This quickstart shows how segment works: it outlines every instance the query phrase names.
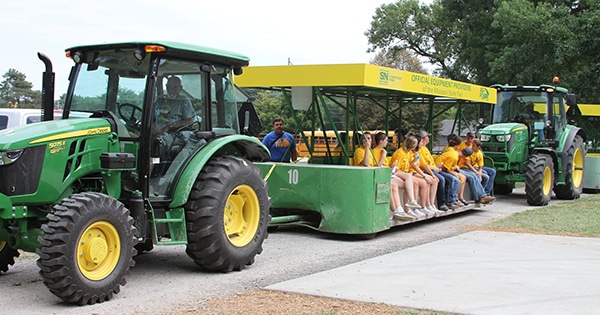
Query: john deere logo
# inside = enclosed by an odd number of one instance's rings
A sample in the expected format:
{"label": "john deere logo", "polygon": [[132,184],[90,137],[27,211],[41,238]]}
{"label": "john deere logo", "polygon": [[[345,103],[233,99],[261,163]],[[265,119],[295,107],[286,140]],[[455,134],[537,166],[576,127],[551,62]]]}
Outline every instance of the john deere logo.
{"label": "john deere logo", "polygon": [[389,72],[385,70],[380,70],[379,75],[379,84],[382,85],[388,85],[389,79]]}
{"label": "john deere logo", "polygon": [[489,91],[485,88],[481,88],[480,91],[480,98],[486,100],[489,98]]}

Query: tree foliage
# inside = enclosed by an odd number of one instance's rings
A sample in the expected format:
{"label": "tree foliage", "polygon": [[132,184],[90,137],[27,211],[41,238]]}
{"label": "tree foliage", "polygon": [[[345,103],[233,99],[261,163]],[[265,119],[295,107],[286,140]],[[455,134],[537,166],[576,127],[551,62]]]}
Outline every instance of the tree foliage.
{"label": "tree foliage", "polygon": [[[360,121],[364,130],[383,130],[387,126],[389,130],[400,129],[407,131],[417,131],[424,129],[428,114],[428,104],[413,104],[407,105],[398,113],[399,104],[391,104],[392,108],[397,114],[386,122],[385,109],[382,108],[383,104],[374,104],[372,101],[360,100],[357,103],[357,110]],[[427,73],[423,67],[421,61],[409,51],[404,49],[392,49],[384,52],[382,51],[378,52],[370,62],[374,64],[391,68],[425,74]]]}
{"label": "tree foliage", "polygon": [[[285,125],[285,130],[293,134],[302,131],[303,127],[299,126],[292,114],[291,106],[288,105],[285,97],[281,92],[262,90],[247,89],[246,92],[254,99],[253,103],[263,126],[261,133],[263,135],[273,130],[273,120],[276,118],[283,118]],[[302,122],[305,115],[305,111],[296,111],[294,114]]]}
{"label": "tree foliage", "polygon": [[3,76],[3,80],[0,84],[0,107],[27,108],[41,108],[41,91],[32,91],[33,84],[27,81],[26,80],[26,75],[14,69],[9,69]]}
{"label": "tree foliage", "polygon": [[436,68],[433,74],[452,79],[486,85],[501,83],[534,85],[549,84],[554,76],[561,76],[561,85],[577,93],[580,101],[600,102],[600,57],[597,52],[600,48],[600,0],[474,0],[470,1],[454,0],[434,0],[430,5],[420,4],[418,0],[401,0],[394,3],[384,4],[377,9],[366,35],[370,43],[369,50],[386,52],[405,50],[427,59]]}

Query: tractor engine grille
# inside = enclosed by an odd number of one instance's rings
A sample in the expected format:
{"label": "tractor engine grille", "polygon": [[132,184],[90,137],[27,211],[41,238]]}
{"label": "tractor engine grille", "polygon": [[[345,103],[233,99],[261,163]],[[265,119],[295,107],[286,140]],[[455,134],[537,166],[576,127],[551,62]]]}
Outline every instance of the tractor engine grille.
{"label": "tractor engine grille", "polygon": [[35,193],[38,187],[46,148],[45,146],[38,146],[25,149],[19,159],[11,164],[0,166],[0,192],[8,196],[11,196]]}
{"label": "tractor engine grille", "polygon": [[495,146],[491,145],[485,146],[482,145],[481,149],[485,152],[505,152],[504,150],[504,146]]}

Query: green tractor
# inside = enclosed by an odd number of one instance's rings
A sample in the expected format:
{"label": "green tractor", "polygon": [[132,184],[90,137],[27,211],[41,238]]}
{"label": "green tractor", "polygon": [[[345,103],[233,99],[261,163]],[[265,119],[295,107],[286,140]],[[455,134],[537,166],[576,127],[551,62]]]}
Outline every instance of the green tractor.
{"label": "green tractor", "polygon": [[[497,103],[491,107],[491,124],[484,125],[482,120],[478,133],[481,140],[484,155],[489,158],[485,163],[497,170],[494,189],[495,194],[511,194],[516,182],[525,182],[525,189],[528,204],[536,206],[547,205],[551,198],[553,190],[558,199],[574,199],[579,198],[583,189],[586,132],[582,129],[569,123],[580,114],[574,94],[569,94],[566,89],[552,85],[526,86],[492,85],[497,91]],[[554,84],[558,84],[558,78],[554,78]]]}
{"label": "green tractor", "polygon": [[0,131],[0,271],[6,272],[20,251],[37,252],[41,278],[51,292],[66,302],[82,305],[104,302],[119,292],[135,255],[152,249],[154,245],[186,245],[186,252],[202,270],[225,272],[240,270],[253,263],[267,235],[270,201],[267,183],[252,162],[269,160],[269,152],[253,135],[261,126],[251,103],[238,101],[244,96],[233,83],[233,76],[240,74],[249,61],[248,57],[224,51],[173,42],[133,42],[72,47],[65,54],[75,62],[69,77],[70,83],[64,101],[63,120],[52,120],[54,77],[50,60],[42,54],[38,54],[46,66],[43,84],[43,122]]}

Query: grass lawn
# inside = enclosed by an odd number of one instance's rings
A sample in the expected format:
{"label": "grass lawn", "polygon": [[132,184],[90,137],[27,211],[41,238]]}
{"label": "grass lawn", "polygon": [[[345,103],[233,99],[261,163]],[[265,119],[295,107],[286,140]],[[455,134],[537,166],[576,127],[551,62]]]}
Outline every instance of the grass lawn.
{"label": "grass lawn", "polygon": [[587,195],[580,199],[569,201],[563,201],[558,204],[549,206],[532,208],[533,209],[511,215],[511,216],[485,225],[484,229],[499,231],[517,232],[560,235],[586,237],[600,237],[600,194],[598,195]]}

